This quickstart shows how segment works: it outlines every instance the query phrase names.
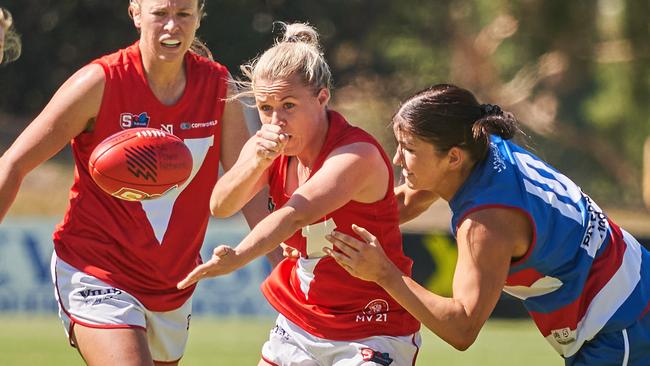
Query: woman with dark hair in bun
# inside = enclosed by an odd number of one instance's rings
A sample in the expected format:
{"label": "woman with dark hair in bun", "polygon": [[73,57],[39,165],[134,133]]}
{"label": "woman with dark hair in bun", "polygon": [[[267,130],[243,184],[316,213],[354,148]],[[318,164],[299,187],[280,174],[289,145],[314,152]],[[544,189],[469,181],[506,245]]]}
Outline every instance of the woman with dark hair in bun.
{"label": "woman with dark hair in bun", "polygon": [[470,91],[442,83],[420,92],[405,101],[393,118],[393,127],[398,146],[393,162],[401,167],[406,183],[396,188],[400,209],[400,220],[404,222],[416,217],[440,197],[448,202],[453,214],[451,225],[458,247],[458,257],[453,284],[453,297],[447,298],[428,291],[396,268],[384,255],[380,242],[371,230],[355,226],[354,231],[363,241],[337,231],[328,237],[338,250],[325,250],[353,275],[378,284],[430,330],[457,349],[465,350],[472,344],[497,303],[502,290],[522,300],[542,334],[569,365],[650,365],[650,254],[629,234],[612,222],[594,201],[569,179],[533,154],[509,140],[519,131],[514,117],[495,105],[479,104]]}

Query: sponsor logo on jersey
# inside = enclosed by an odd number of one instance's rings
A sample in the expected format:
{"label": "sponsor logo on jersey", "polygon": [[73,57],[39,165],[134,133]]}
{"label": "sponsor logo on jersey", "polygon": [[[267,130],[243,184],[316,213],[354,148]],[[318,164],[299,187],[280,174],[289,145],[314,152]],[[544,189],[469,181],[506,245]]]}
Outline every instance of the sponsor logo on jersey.
{"label": "sponsor logo on jersey", "polygon": [[492,163],[493,165],[493,169],[499,172],[505,171],[507,167],[503,158],[498,148],[495,143],[490,143],[490,147],[494,152],[493,157],[494,155],[494,159]]}
{"label": "sponsor logo on jersey", "polygon": [[123,200],[132,201],[139,201],[153,199],[160,197],[166,194],[170,191],[178,188],[178,185],[174,185],[161,194],[150,194],[134,188],[124,187],[121,188],[117,191],[110,194]]}
{"label": "sponsor logo on jersey", "polygon": [[183,130],[195,129],[200,128],[206,128],[216,126],[218,123],[217,119],[212,121],[204,122],[184,122],[180,124],[180,128]]}
{"label": "sponsor logo on jersey", "polygon": [[362,314],[356,315],[356,322],[386,322],[388,316],[389,306],[387,301],[383,299],[376,299],[371,301],[367,304],[363,310]]}
{"label": "sponsor logo on jersey", "polygon": [[583,237],[581,244],[581,248],[585,249],[592,258],[595,257],[598,250],[606,239],[609,228],[609,224],[607,220],[607,216],[603,213],[602,209],[588,196],[582,192],[582,194],[587,204],[587,215],[588,222],[587,229]]}
{"label": "sponsor logo on jersey", "polygon": [[174,134],[173,129],[173,124],[162,124],[160,129],[168,133],[169,134],[173,135]]}
{"label": "sponsor logo on jersey", "polygon": [[369,362],[374,362],[380,365],[384,366],[388,366],[394,361],[389,355],[389,353],[385,353],[379,352],[369,348],[361,348],[361,355],[364,361]]}
{"label": "sponsor logo on jersey", "polygon": [[120,114],[120,125],[122,129],[126,129],[142,127],[148,127],[150,119],[146,111],[139,114],[125,113]]}

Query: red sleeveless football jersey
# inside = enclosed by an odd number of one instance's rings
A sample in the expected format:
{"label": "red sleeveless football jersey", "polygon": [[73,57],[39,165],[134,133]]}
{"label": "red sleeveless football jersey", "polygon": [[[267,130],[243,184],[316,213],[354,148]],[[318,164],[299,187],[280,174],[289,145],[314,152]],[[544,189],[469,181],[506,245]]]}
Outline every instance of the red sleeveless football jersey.
{"label": "red sleeveless football jersey", "polygon": [[[132,294],[149,309],[155,311],[167,311],[179,308],[191,295],[195,286],[179,291],[175,285],[201,262],[199,254],[209,219],[209,199],[218,175],[222,116],[227,89],[228,72],[224,66],[189,52],[185,55],[184,64],[187,80],[184,93],[174,105],[168,106],[161,103],[149,87],[143,68],[137,41],[134,45],[93,61],[104,68],[106,80],[102,102],[92,131],[81,134],[73,139],[71,144],[75,162],[75,177],[70,192],[70,204],[63,220],[54,231],[55,250],[58,257],[78,269]],[[181,186],[158,199],[140,202],[123,201],[104,192],[93,182],[88,170],[88,160],[94,148],[107,137],[119,131],[135,127],[149,127],[161,129],[182,138],[192,153],[193,169],[189,179]]]}
{"label": "red sleeveless football jersey", "polygon": [[[389,174],[389,185],[386,195],[382,200],[370,204],[351,201],[305,228],[297,232],[284,242],[302,252],[300,259],[284,259],[273,271],[261,287],[264,294],[275,309],[308,332],[316,336],[333,340],[349,340],[381,335],[396,336],[409,335],[419,330],[419,323],[377,284],[361,280],[350,275],[330,257],[309,258],[308,240],[324,241],[323,233],[335,230],[359,238],[350,228],[353,223],[365,228],[376,236],[390,259],[406,274],[411,275],[412,260],[404,255],[399,227],[398,210],[393,188],[393,177],[390,161],[377,141],[362,129],[349,125],[341,115],[333,111],[328,111],[329,127],[326,139],[312,170],[312,175],[321,168],[328,155],[336,148],[358,142],[366,142],[374,145],[381,153]],[[285,193],[287,169],[291,157],[280,156],[270,168],[270,207],[282,207],[291,197]]]}

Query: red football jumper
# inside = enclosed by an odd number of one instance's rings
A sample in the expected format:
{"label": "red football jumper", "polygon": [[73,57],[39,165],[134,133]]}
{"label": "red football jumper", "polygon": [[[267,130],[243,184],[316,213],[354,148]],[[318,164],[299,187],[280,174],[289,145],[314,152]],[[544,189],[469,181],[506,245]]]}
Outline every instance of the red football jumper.
{"label": "red football jumper", "polygon": [[[70,192],[70,203],[64,218],[53,233],[56,256],[74,267],[133,295],[152,311],[170,311],[183,305],[192,294],[195,286],[179,291],[176,286],[201,260],[199,255],[209,218],[209,199],[218,175],[222,117],[227,89],[228,71],[224,66],[190,52],[185,55],[184,64],[187,81],[183,95],[173,106],[161,104],[150,89],[143,68],[137,41],[134,45],[93,61],[104,68],[106,80],[101,106],[91,131],[80,134],[71,141],[75,164],[74,182]],[[115,198],[104,192],[93,182],[88,170],[88,160],[94,148],[107,137],[125,128],[150,127],[162,129],[182,138],[192,153],[193,167],[190,177],[182,186],[162,197],[151,201],[131,202]]]}
{"label": "red football jumper", "polygon": [[[284,243],[301,251],[301,259],[284,259],[273,271],[261,287],[264,294],[273,307],[291,321],[313,335],[332,340],[351,340],[380,335],[395,336],[409,335],[419,330],[419,322],[386,293],[379,285],[353,277],[328,256],[308,260],[307,239],[302,233],[322,231],[322,223],[332,219],[337,231],[359,238],[351,229],[352,223],[363,227],[376,236],[390,259],[407,275],[411,274],[412,260],[403,254],[391,164],[378,142],[362,129],[349,125],[341,115],[333,111],[328,111],[329,127],[326,139],[313,167],[311,176],[321,168],[327,156],[336,148],[358,142],[366,142],[374,145],[381,152],[390,180],[386,195],[382,200],[370,204],[351,201],[295,234]],[[281,207],[291,198],[285,191],[288,164],[291,157],[280,156],[270,168],[270,207]]]}

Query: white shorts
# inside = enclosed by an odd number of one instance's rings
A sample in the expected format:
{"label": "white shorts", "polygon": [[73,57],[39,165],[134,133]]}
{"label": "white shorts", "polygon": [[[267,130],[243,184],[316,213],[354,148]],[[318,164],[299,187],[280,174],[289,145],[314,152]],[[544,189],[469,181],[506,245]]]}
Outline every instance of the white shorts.
{"label": "white shorts", "polygon": [[387,366],[410,366],[414,365],[421,342],[420,334],[417,332],[411,335],[395,337],[391,336],[376,336],[350,341],[335,341],[313,336],[280,314],[276,321],[276,326],[271,330],[269,339],[262,347],[262,358],[268,363],[279,366],[368,366],[372,365]]}
{"label": "white shorts", "polygon": [[178,309],[167,312],[153,312],[145,308],[143,304],[127,292],[109,285],[92,276],[80,271],[59,259],[54,252],[52,257],[51,268],[55,291],[55,295],[59,305],[59,316],[63,322],[68,338],[73,326],[77,323],[85,327],[109,329],[122,328],[141,328],[146,331],[149,349],[154,360],[161,362],[173,362],[179,360],[183,355],[186,346],[191,315],[191,298]]}

